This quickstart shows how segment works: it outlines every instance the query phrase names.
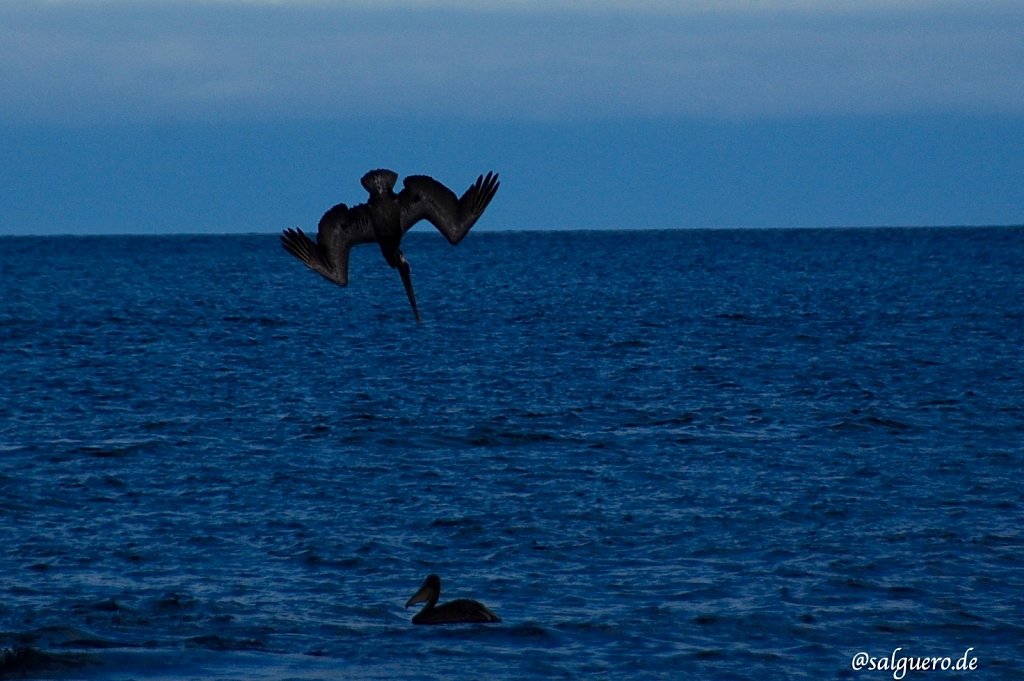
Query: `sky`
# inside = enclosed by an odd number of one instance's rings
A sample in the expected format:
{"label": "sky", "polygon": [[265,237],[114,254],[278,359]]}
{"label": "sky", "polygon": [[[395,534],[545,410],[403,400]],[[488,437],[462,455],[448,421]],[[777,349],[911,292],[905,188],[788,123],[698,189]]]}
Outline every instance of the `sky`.
{"label": "sky", "polygon": [[1022,224],[1024,215],[1024,4],[1016,0],[765,0],[625,1],[374,0],[343,2],[317,0],[4,0],[0,8],[0,234],[30,234],[274,232],[291,225],[311,229],[328,206],[366,200],[357,179],[368,169],[387,166],[400,174],[429,173],[460,193],[482,172],[497,170],[502,187],[477,230]]}

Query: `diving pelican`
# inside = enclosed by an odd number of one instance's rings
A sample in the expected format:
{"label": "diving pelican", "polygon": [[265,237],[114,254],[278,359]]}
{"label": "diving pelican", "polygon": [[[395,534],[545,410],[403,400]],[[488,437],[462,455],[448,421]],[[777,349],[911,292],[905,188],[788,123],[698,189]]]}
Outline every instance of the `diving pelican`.
{"label": "diving pelican", "polygon": [[410,228],[422,219],[429,221],[455,246],[462,240],[487,207],[499,186],[498,175],[492,172],[479,176],[460,198],[444,185],[428,176],[414,175],[405,178],[402,191],[395,195],[393,189],[399,175],[390,170],[380,169],[367,172],[361,179],[361,184],[369,193],[368,202],[350,208],[341,203],[328,210],[320,220],[315,243],[299,228],[287,228],[281,235],[282,246],[290,253],[328,280],[347,287],[349,251],[353,245],[377,242],[389,266],[398,269],[417,322],[420,318],[411,281],[409,264],[400,247],[401,239]]}
{"label": "diving pelican", "polygon": [[492,623],[496,623],[501,621],[499,617],[481,603],[470,599],[458,599],[436,606],[441,591],[440,578],[435,574],[430,574],[425,579],[419,589],[407,602],[405,608],[417,603],[426,602],[424,606],[412,619],[412,624]]}

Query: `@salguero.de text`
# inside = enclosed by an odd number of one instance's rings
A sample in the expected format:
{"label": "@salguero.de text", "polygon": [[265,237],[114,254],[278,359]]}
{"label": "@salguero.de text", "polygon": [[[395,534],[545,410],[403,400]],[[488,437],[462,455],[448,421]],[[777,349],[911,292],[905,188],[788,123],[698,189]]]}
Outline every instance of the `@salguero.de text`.
{"label": "@salguero.de text", "polygon": [[925,671],[974,671],[978,665],[978,658],[972,654],[974,647],[969,647],[959,657],[945,656],[915,656],[903,655],[903,647],[896,647],[888,656],[875,656],[863,651],[857,652],[851,660],[851,668],[855,671],[884,671],[891,672],[893,680],[899,681],[905,677],[908,672]]}

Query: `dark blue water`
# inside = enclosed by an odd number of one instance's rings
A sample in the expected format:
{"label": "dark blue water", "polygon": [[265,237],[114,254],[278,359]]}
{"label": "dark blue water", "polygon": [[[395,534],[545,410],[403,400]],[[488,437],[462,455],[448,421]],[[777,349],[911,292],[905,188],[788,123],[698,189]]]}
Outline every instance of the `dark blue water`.
{"label": "dark blue water", "polygon": [[[475,233],[455,250],[434,233],[411,234],[407,246],[424,322],[415,325],[398,277],[371,246],[353,251],[352,285],[334,288],[281,251],[276,236],[0,239],[0,646],[6,649],[0,675],[54,678],[577,678],[894,678],[891,671],[852,670],[853,656],[976,658],[975,672],[908,672],[907,678],[1021,678],[1024,668],[1024,230],[885,230],[586,233]],[[442,575],[446,597],[475,596],[503,617],[498,626],[415,627],[403,605],[429,571]]]}

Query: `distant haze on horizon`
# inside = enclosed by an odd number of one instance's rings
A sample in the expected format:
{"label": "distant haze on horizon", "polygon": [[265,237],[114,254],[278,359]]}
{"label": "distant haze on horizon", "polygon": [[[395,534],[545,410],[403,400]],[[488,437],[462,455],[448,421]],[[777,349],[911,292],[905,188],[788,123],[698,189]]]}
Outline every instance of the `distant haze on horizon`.
{"label": "distant haze on horizon", "polygon": [[480,172],[501,172],[502,188],[478,229],[625,228],[1009,224],[1024,223],[1024,68],[1024,3],[980,0],[976,2],[786,1],[628,3],[611,0],[583,3],[415,1],[329,3],[311,0],[13,1],[0,4],[0,145],[5,170],[0,189],[0,234],[223,232],[275,231],[291,224],[313,229],[322,211],[334,203],[365,200],[357,179],[370,167],[391,167],[401,175],[427,172],[461,192]]}

